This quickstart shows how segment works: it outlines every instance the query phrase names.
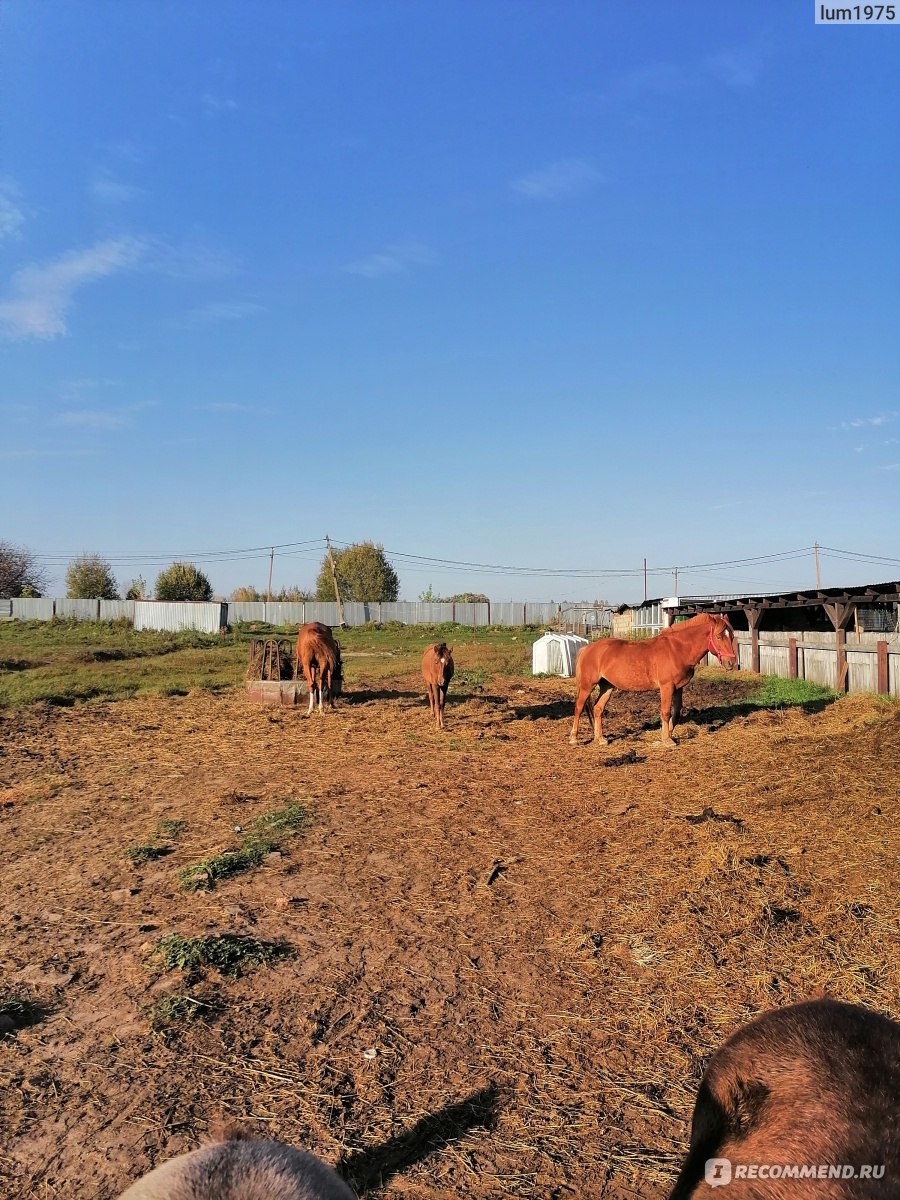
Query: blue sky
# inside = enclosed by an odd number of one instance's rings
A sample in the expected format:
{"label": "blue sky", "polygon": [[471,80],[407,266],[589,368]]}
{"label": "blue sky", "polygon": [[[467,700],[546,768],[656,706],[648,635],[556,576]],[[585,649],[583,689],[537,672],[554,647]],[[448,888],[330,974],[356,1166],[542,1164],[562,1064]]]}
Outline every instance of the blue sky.
{"label": "blue sky", "polygon": [[[176,557],[203,562],[218,593],[266,578],[269,545],[277,545],[274,586],[313,583],[326,532],[339,544],[374,538],[396,557],[402,596],[483,589],[496,599],[640,598],[642,558],[651,563],[650,594],[670,593],[676,564],[682,593],[812,586],[812,542],[888,560],[882,564],[822,553],[823,584],[876,581],[900,575],[900,397],[898,393],[900,28],[815,26],[812,3],[525,2],[279,3],[260,0],[4,0],[0,31],[0,539],[27,546],[49,565],[60,591],[67,557],[87,551],[110,557],[119,579],[154,575]],[[451,563],[561,571],[531,576]],[[781,561],[684,569],[779,554]]]}

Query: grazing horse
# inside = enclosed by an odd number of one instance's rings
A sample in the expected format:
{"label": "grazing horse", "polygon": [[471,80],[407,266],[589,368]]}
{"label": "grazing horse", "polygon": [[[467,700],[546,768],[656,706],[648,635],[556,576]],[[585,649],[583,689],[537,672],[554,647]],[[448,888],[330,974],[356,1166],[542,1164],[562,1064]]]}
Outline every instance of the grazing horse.
{"label": "grazing horse", "polygon": [[693,1115],[689,1152],[669,1200],[711,1197],[713,1188],[727,1183],[727,1200],[871,1200],[900,1194],[900,1024],[859,1006],[821,999],[767,1012],[736,1032],[711,1058],[700,1084]]}
{"label": "grazing horse", "polygon": [[444,710],[447,691],[454,672],[454,664],[452,656],[452,648],[443,643],[438,643],[427,648],[422,659],[422,673],[426,686],[430,712],[435,719],[439,729],[444,729]]}
{"label": "grazing horse", "polygon": [[312,1155],[277,1142],[260,1140],[247,1136],[238,1128],[227,1128],[224,1133],[224,1139],[163,1163],[128,1188],[118,1200],[354,1200],[354,1194],[335,1172]]}
{"label": "grazing horse", "polygon": [[[605,745],[607,741],[602,730],[602,715],[613,690],[644,691],[660,689],[662,742],[671,749],[675,744],[671,733],[681,714],[683,688],[692,679],[695,667],[708,651],[727,667],[735,667],[737,659],[734,631],[726,617],[710,614],[700,614],[665,630],[655,637],[644,641],[629,641],[615,638],[601,639],[582,649],[576,661],[576,679],[578,686],[573,725],[569,741],[576,745],[579,719],[584,708],[589,720],[593,717],[594,737]],[[592,690],[599,685],[599,693],[595,703],[591,699]]]}
{"label": "grazing horse", "polygon": [[304,624],[299,630],[296,651],[296,663],[301,667],[309,689],[309,705],[307,715],[311,714],[317,700],[319,713],[323,712],[323,701],[327,699],[330,706],[334,708],[334,700],[342,693],[342,664],[340,647],[328,627],[318,622]]}

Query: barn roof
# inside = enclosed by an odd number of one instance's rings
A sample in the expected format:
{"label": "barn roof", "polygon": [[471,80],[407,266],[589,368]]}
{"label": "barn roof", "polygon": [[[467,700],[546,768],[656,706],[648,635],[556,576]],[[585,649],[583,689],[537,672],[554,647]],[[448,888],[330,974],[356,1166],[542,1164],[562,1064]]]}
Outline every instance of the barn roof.
{"label": "barn roof", "polygon": [[663,604],[666,608],[682,614],[691,614],[703,612],[725,612],[740,608],[801,608],[836,602],[861,605],[900,602],[900,581],[828,588],[817,588],[794,591],[751,595],[732,593],[695,596],[661,597],[647,600],[638,605],[622,604],[616,609],[617,613]]}

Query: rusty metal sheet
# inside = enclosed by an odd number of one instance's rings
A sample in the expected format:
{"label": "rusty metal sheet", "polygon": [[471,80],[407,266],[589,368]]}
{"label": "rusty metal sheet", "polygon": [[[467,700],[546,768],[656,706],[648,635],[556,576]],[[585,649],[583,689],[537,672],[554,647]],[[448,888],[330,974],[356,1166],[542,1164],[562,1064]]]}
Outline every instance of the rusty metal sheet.
{"label": "rusty metal sheet", "polygon": [[248,681],[245,685],[247,697],[252,702],[265,706],[275,706],[290,707],[299,703],[308,696],[308,687],[304,679],[297,681]]}

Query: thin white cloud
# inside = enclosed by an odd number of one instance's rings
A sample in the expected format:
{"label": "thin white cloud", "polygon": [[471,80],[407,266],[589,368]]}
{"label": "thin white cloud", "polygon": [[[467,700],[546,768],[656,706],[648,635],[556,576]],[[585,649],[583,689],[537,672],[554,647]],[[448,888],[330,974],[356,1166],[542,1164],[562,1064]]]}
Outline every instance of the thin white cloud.
{"label": "thin white cloud", "polygon": [[144,194],[141,188],[123,182],[107,170],[101,170],[95,174],[89,186],[89,193],[94,200],[100,203],[110,205],[122,204],[138,198]]}
{"label": "thin white cloud", "polygon": [[97,451],[93,449],[55,449],[21,448],[19,449],[8,449],[0,450],[0,458],[11,459],[59,458],[82,458],[96,455]]}
{"label": "thin white cloud", "polygon": [[12,180],[0,180],[0,243],[20,237],[25,220],[25,214],[19,203],[19,190]]}
{"label": "thin white cloud", "polygon": [[684,90],[690,84],[690,74],[683,66],[671,63],[650,63],[624,72],[612,78],[599,89],[577,95],[574,99],[579,108],[588,112],[604,112],[617,107],[631,105],[646,97],[667,97]]}
{"label": "thin white cloud", "polygon": [[433,265],[437,260],[437,254],[427,246],[415,240],[389,245],[382,251],[346,265],[342,268],[344,272],[369,278],[374,278],[407,273],[414,267]]}
{"label": "thin white cloud", "polygon": [[241,320],[258,315],[266,311],[264,307],[256,303],[247,301],[225,301],[211,303],[191,310],[186,314],[184,322],[189,327],[203,326]]}
{"label": "thin white cloud", "polygon": [[126,419],[122,414],[105,410],[76,410],[74,411],[67,411],[58,415],[55,420],[56,424],[68,427],[79,427],[95,429],[117,429],[126,424]]}
{"label": "thin white cloud", "polygon": [[133,164],[141,164],[144,160],[144,153],[138,144],[127,139],[108,141],[99,143],[99,149],[105,153],[121,161]]}
{"label": "thin white cloud", "polygon": [[205,92],[201,97],[201,102],[204,112],[207,116],[215,116],[224,113],[236,111],[238,107],[237,102],[230,98],[216,96],[209,92]]}
{"label": "thin white cloud", "polygon": [[558,200],[581,194],[602,181],[604,177],[588,159],[572,158],[556,162],[512,181],[510,185],[514,192],[530,199],[541,200]]}
{"label": "thin white cloud", "polygon": [[900,462],[896,462],[882,465],[877,469],[884,471],[900,471]]}
{"label": "thin white cloud", "polygon": [[880,427],[890,422],[896,418],[898,414],[894,411],[889,412],[869,417],[857,417],[841,423],[841,428],[848,429],[854,429],[874,427]]}
{"label": "thin white cloud", "polygon": [[265,413],[269,411],[268,409],[262,409],[249,405],[233,402],[211,402],[201,406],[204,411],[219,413]]}
{"label": "thin white cloud", "polygon": [[179,244],[172,244],[159,237],[148,242],[145,263],[147,269],[163,276],[181,281],[206,282],[231,278],[239,273],[238,260],[230,252],[210,245],[198,238],[191,239]]}
{"label": "thin white cloud", "polygon": [[757,49],[746,47],[722,52],[707,59],[706,65],[716,79],[733,89],[747,89],[755,86],[761,75],[763,67],[763,56]]}
{"label": "thin white cloud", "polygon": [[87,394],[95,392],[100,389],[119,385],[115,379],[88,377],[83,377],[64,381],[59,386],[59,396],[65,403],[81,402]]}
{"label": "thin white cloud", "polygon": [[30,338],[50,340],[68,333],[67,317],[76,292],[85,286],[137,265],[145,252],[145,243],[140,239],[126,236],[99,242],[85,250],[71,251],[47,263],[27,266],[14,274],[6,295],[0,302],[0,333],[9,340],[24,340]]}

